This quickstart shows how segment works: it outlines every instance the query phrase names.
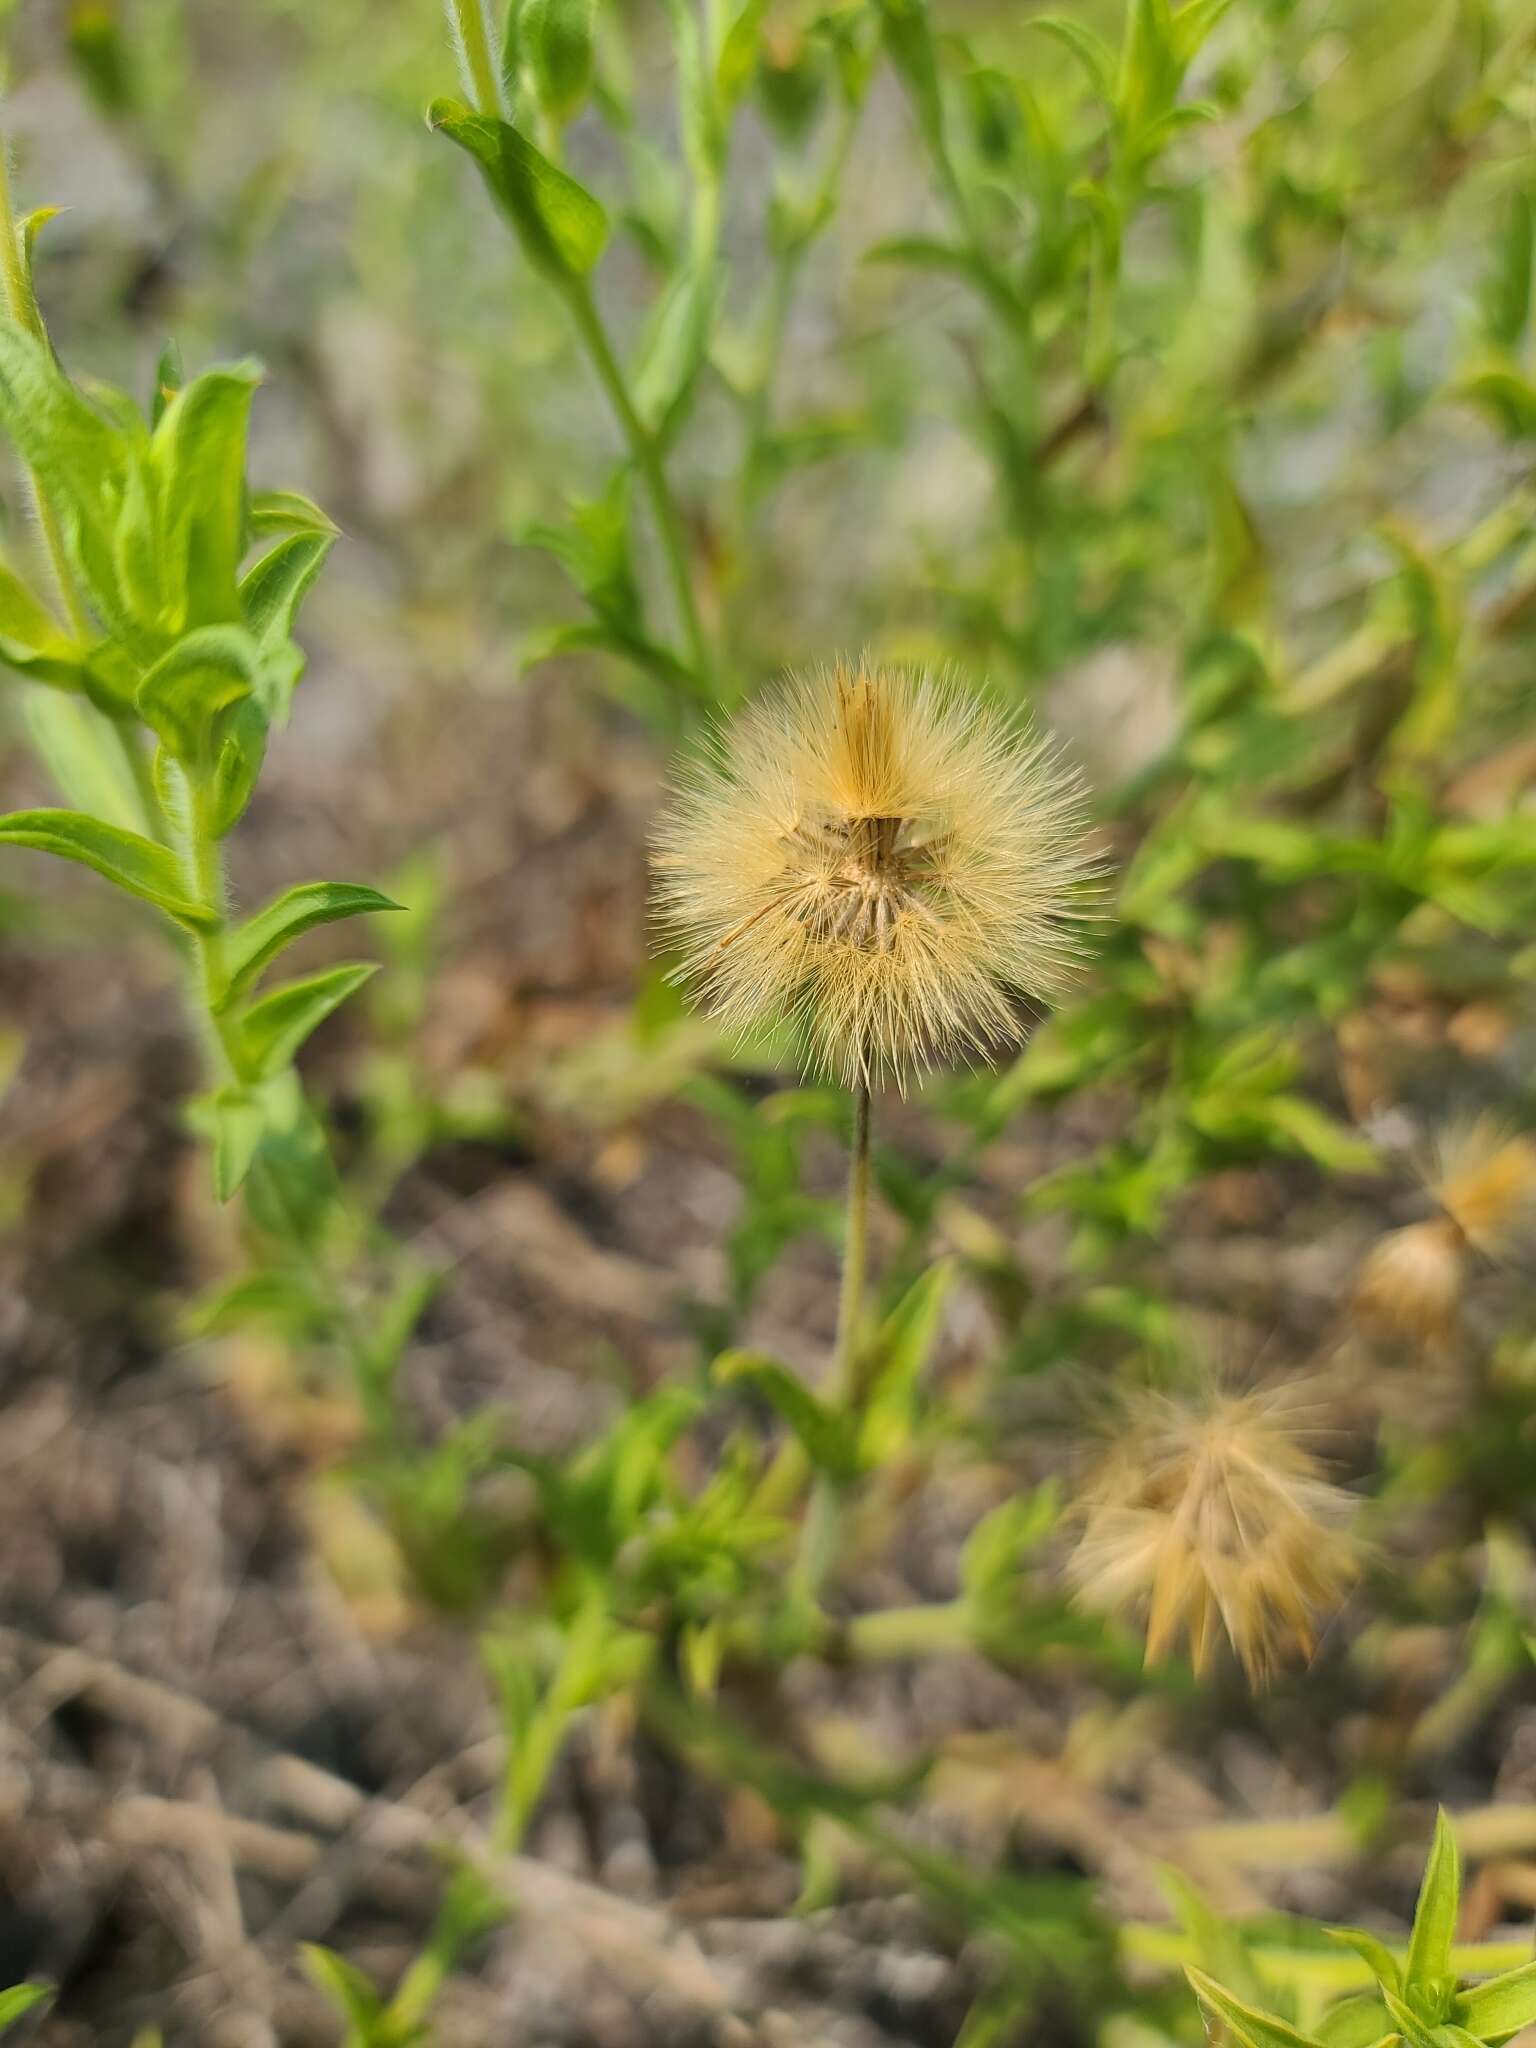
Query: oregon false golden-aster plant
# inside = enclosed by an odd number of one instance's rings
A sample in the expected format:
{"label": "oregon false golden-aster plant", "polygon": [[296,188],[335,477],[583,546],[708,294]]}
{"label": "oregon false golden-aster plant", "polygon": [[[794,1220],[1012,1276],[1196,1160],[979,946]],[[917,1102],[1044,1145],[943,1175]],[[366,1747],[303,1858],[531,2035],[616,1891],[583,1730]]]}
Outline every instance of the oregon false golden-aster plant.
{"label": "oregon false golden-aster plant", "polygon": [[[684,772],[656,827],[654,860],[659,927],[680,953],[679,976],[730,1031],[790,1027],[806,1067],[847,1087],[855,1102],[842,1294],[830,1399],[840,1409],[857,1405],[865,1282],[872,1092],[884,1081],[902,1087],[936,1063],[1005,1045],[1021,1036],[1026,1003],[1059,994],[1081,952],[1082,924],[1092,914],[1095,861],[1088,849],[1083,791],[1076,777],[1028,724],[997,712],[957,681],[861,663],[839,664],[782,686],[746,710]],[[823,1570],[830,1533],[821,1526],[816,1547]]]}
{"label": "oregon false golden-aster plant", "polygon": [[247,429],[260,374],[250,362],[212,368],[184,383],[171,356],[162,360],[147,417],[126,393],[69,379],[50,345],[33,289],[30,261],[35,224],[13,221],[7,179],[0,182],[0,238],[7,318],[0,319],[0,425],[14,445],[33,495],[48,580],[34,585],[16,565],[0,565],[0,660],[27,689],[26,724],[66,803],[0,817],[0,847],[45,852],[92,869],[126,898],[149,908],[181,963],[188,1015],[204,1049],[205,1089],[191,1107],[221,1202],[242,1190],[254,1268],[209,1306],[205,1329],[259,1318],[348,1357],[360,1405],[378,1438],[393,1430],[388,1378],[422,1299],[422,1278],[397,1261],[381,1288],[344,1199],[323,1128],[299,1081],[294,1060],[310,1034],[374,973],[370,962],[345,963],[273,983],[270,973],[293,943],[321,925],[395,907],[379,890],[357,883],[302,881],[246,915],[234,910],[226,883],[224,846],[251,802],[270,741],[282,731],[305,662],[293,636],[298,613],[337,535],[331,521],[299,493],[251,491],[246,478]]}
{"label": "oregon false golden-aster plant", "polygon": [[[1462,2048],[1506,2042],[1536,2021],[1536,1964],[1509,1943],[1462,1947],[1456,1940],[1461,1901],[1461,1863],[1454,1829],[1443,1810],[1438,1816],[1406,1949],[1397,1951],[1378,1935],[1353,1926],[1326,1930],[1333,1940],[1359,1958],[1358,1982],[1319,2015],[1301,2018],[1287,1964],[1304,1983],[1305,1959],[1280,1957],[1263,1973],[1250,1964],[1229,1923],[1208,1922],[1199,1965],[1185,1967],[1209,2027],[1244,2048]],[[1236,1963],[1242,1981],[1232,1982]]]}

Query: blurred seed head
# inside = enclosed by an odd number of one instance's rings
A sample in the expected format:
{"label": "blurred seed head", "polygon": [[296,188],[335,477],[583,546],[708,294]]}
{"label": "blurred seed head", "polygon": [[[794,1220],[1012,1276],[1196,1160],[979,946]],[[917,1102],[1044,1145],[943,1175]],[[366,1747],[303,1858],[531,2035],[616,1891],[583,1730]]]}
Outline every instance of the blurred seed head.
{"label": "blurred seed head", "polygon": [[1393,1231],[1379,1239],[1363,1262],[1355,1281],[1353,1308],[1363,1323],[1380,1332],[1428,1341],[1445,1342],[1455,1331],[1466,1280],[1465,1240],[1458,1224],[1443,1216]]}
{"label": "blurred seed head", "polygon": [[1536,1144],[1486,1114],[1447,1131],[1440,1140],[1428,1179],[1429,1190],[1471,1247],[1492,1259],[1509,1255],[1536,1221]]}
{"label": "blurred seed head", "polygon": [[1510,1254],[1536,1223],[1536,1144],[1486,1114],[1445,1131],[1423,1173],[1427,1189],[1442,1214],[1383,1236],[1365,1258],[1354,1286],[1354,1309],[1363,1322],[1379,1330],[1426,1341],[1446,1341],[1454,1334],[1467,1282],[1470,1254],[1474,1251],[1493,1260]]}
{"label": "blurred seed head", "polygon": [[788,1020],[800,1031],[809,1064],[849,1085],[905,1079],[948,1057],[990,1050],[1020,1037],[1019,997],[1048,1000],[1062,990],[1076,965],[1097,862],[1085,851],[1083,788],[1044,739],[947,680],[860,665],[821,671],[787,685],[743,713],[675,791],[655,831],[656,896],[661,927],[684,953],[678,975],[729,1029],[742,1033]]}
{"label": "blurred seed head", "polygon": [[1318,1620],[1337,1609],[1358,1571],[1358,1554],[1348,1532],[1350,1497],[1325,1479],[1321,1461],[1308,1445],[1307,1412],[1295,1388],[1233,1395],[1213,1390],[1190,1397],[1145,1391],[1124,1400],[1109,1445],[1080,1498],[1081,1534],[1068,1571],[1081,1603],[1102,1613],[1143,1618],[1148,1662],[1158,1662],[1184,1638],[1197,1674],[1208,1670],[1221,1635],[1227,1636],[1251,1684],[1264,1684],[1287,1653],[1311,1654]]}

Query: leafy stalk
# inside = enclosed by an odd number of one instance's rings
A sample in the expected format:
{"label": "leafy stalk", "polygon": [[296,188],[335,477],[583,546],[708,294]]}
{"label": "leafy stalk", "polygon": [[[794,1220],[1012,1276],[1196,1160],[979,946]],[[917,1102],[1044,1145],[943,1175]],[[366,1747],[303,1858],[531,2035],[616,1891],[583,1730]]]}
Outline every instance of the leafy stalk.
{"label": "leafy stalk", "polygon": [[[0,132],[0,280],[9,319],[45,347],[50,344],[35,290],[24,232],[15,215],[7,141]],[[73,636],[83,649],[93,638],[92,622],[78,592],[56,511],[33,466],[23,462],[54,583]],[[106,720],[127,771],[145,824],[153,832],[157,828],[158,809],[144,751],[127,725],[118,719]]]}

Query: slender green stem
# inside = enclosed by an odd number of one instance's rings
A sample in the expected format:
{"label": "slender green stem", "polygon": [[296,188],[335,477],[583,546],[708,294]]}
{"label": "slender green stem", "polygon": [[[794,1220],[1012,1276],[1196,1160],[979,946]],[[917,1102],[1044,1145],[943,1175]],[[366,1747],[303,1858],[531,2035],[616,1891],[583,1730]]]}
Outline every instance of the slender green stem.
{"label": "slender green stem", "polygon": [[694,591],[682,521],[669,485],[654,436],[639,417],[586,280],[574,279],[563,290],[575,326],[618,423],[649,498],[680,621],[687,641],[694,677],[702,695],[713,695],[713,665]]}
{"label": "slender green stem", "polygon": [[[871,1093],[868,1081],[860,1083],[855,1093],[854,1128],[850,1157],[838,1327],[827,1398],[834,1410],[851,1417],[857,1411],[861,1389],[862,1330],[866,1288],[870,1173]],[[845,1484],[823,1473],[817,1476],[806,1511],[795,1573],[796,1591],[815,1600],[836,1562],[844,1515]]]}
{"label": "slender green stem", "polygon": [[[870,1180],[871,1093],[867,1083],[856,1091],[853,1136],[850,1157],[838,1323],[827,1393],[829,1405],[843,1407],[856,1398],[858,1389],[859,1341],[867,1273],[868,1204]],[[799,1495],[809,1471],[809,1462],[798,1438],[786,1438],[752,1498],[752,1512],[771,1516],[781,1512]],[[831,1558],[825,1555],[831,1539],[829,1493],[818,1487],[807,1510],[798,1575],[803,1587],[819,1580]]]}
{"label": "slender green stem", "polygon": [[498,117],[503,112],[498,64],[495,58],[483,0],[448,0],[448,16],[455,47],[459,56],[466,90],[470,99],[481,113]]}
{"label": "slender green stem", "polygon": [[856,1089],[846,1208],[846,1225],[837,1335],[829,1394],[834,1405],[845,1406],[855,1402],[859,1389],[860,1337],[866,1285],[871,1152],[871,1091],[867,1080]]}
{"label": "slender green stem", "polygon": [[214,1078],[221,1084],[247,1079],[236,1021],[224,1012],[226,980],[225,955],[227,890],[220,842],[207,826],[197,792],[188,778],[181,778],[181,796],[171,804],[171,827],[196,900],[214,919],[193,936],[188,1000],[200,1027]]}
{"label": "slender green stem", "polygon": [[[638,414],[586,280],[574,277],[561,288],[580,339],[617,420],[649,500],[687,646],[696,688],[705,698],[713,697],[713,664],[694,592],[683,525],[655,439]],[[449,20],[470,97],[481,113],[499,116],[504,112],[498,71],[482,0],[448,0]],[[717,186],[699,195],[694,222],[694,251],[710,250],[718,239],[720,196]]]}
{"label": "slender green stem", "polygon": [[974,1648],[977,1637],[970,1602],[959,1600],[879,1610],[855,1616],[842,1629],[840,1646],[846,1656],[859,1661],[877,1662],[956,1653]]}

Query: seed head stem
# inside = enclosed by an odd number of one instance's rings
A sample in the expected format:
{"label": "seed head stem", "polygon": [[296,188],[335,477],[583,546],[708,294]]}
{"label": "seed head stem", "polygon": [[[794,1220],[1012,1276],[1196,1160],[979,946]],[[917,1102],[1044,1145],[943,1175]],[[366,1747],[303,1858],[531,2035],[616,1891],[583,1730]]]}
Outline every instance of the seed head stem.
{"label": "seed head stem", "polygon": [[829,1393],[834,1406],[845,1406],[856,1398],[859,1388],[859,1338],[866,1283],[871,1150],[871,1088],[865,1081],[854,1090],[854,1123],[848,1182],[842,1274],[836,1343]]}
{"label": "seed head stem", "polygon": [[[863,1081],[854,1090],[854,1127],[850,1157],[838,1325],[828,1395],[829,1406],[851,1420],[856,1414],[861,1392],[861,1337],[866,1288],[871,1150],[871,1088]],[[818,1473],[806,1509],[794,1577],[797,1593],[814,1601],[836,1563],[843,1520],[844,1490],[840,1481]]]}

